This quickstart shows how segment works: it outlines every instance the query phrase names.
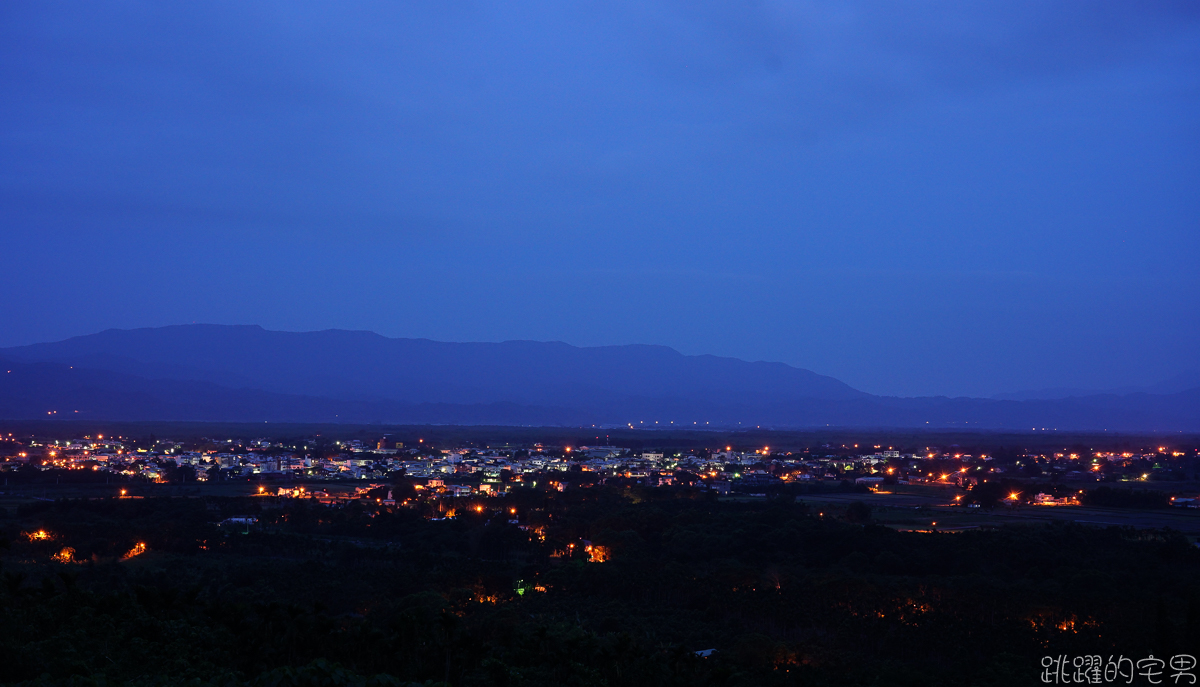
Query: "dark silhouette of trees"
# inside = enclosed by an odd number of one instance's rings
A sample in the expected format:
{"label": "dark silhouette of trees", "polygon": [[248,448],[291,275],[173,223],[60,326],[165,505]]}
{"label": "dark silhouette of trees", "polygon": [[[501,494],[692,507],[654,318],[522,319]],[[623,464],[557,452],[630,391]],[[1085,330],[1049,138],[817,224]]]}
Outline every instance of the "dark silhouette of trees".
{"label": "dark silhouette of trees", "polygon": [[[396,509],[370,501],[328,506],[313,500],[227,497],[35,501],[0,523],[11,548],[0,556],[0,644],[5,682],[47,685],[86,684],[295,685],[607,685],[611,686],[716,685],[1034,684],[1043,654],[1157,654],[1195,645],[1200,622],[1200,551],[1179,533],[1057,524],[949,534],[904,533],[873,523],[866,502],[851,503],[844,519],[817,516],[789,497],[720,501],[698,489],[591,486],[557,491],[520,487],[504,498],[444,499]],[[987,482],[967,493],[1001,496],[1019,482]],[[232,516],[257,518],[253,526],[223,527],[218,523]],[[79,563],[52,559],[68,546]],[[140,542],[145,552],[126,559]]]}

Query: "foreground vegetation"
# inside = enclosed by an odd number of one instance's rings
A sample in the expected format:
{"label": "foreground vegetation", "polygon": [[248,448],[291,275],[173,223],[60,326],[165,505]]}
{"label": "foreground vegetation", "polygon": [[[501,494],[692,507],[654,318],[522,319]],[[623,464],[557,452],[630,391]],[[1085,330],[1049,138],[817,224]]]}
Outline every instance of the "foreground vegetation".
{"label": "foreground vegetation", "polygon": [[[563,492],[522,489],[503,499],[425,502],[418,508],[389,508],[364,502],[328,507],[308,500],[257,498],[174,498],[66,500],[24,506],[5,520],[0,615],[0,676],[7,683],[257,685],[446,683],[454,685],[1008,685],[1037,683],[1042,655],[1169,655],[1200,646],[1200,551],[1177,533],[1060,524],[947,534],[901,533],[872,523],[864,509],[819,515],[786,497],[754,502],[720,501],[694,490],[594,487]],[[253,525],[222,520],[257,517]]]}

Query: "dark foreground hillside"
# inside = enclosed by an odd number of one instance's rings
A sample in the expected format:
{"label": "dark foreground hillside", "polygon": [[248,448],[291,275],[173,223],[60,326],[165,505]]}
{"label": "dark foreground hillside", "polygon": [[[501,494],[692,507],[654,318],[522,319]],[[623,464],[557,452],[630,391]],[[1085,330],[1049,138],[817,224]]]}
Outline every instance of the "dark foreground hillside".
{"label": "dark foreground hillside", "polygon": [[[446,682],[455,685],[1006,685],[1038,684],[1043,655],[1170,656],[1200,645],[1200,551],[1172,532],[1056,526],[947,534],[901,533],[783,501],[719,502],[685,490],[649,492],[603,487],[558,493],[526,489],[503,499],[426,502],[414,509],[369,505],[323,506],[309,501],[244,498],[131,499],[45,502],[24,507],[1,522],[7,540],[0,591],[0,666],[3,682],[28,684],[365,685]],[[258,517],[256,525],[218,522],[234,516]]]}

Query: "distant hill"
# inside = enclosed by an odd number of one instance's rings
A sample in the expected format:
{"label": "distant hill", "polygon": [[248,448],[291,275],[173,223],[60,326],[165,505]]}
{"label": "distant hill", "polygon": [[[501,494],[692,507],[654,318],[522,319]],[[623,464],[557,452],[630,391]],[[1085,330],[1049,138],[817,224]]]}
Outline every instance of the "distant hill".
{"label": "distant hill", "polygon": [[679,427],[757,425],[783,427],[843,426],[1159,430],[1200,431],[1200,388],[1172,394],[1107,394],[1048,400],[877,397],[856,390],[835,379],[780,363],[750,362],[714,356],[687,356],[662,346],[579,347],[553,342],[454,343],[390,338],[367,332],[333,330],[301,333],[268,331],[256,326],[189,325],[148,329],[112,330],[62,341],[0,350],[6,366],[0,379],[0,418],[71,417],[117,420],[172,420],[564,425],[627,423]]}
{"label": "distant hill", "polygon": [[75,367],[60,363],[26,363],[0,359],[0,419],[178,420],[219,422],[384,423],[401,418],[405,423],[420,424],[570,425],[582,423],[582,417],[560,408],[542,408],[506,403],[476,404],[412,404],[389,401],[356,401],[273,393],[254,389],[225,387],[208,382],[148,379],[119,372]]}
{"label": "distant hill", "polygon": [[1200,370],[1191,370],[1153,384],[1139,387],[1131,386],[1100,390],[1091,390],[1075,388],[1051,388],[1002,393],[991,397],[998,400],[1051,400],[1085,396],[1114,395],[1126,395],[1138,393],[1163,394],[1173,394],[1183,392],[1200,387]]}
{"label": "distant hill", "polygon": [[765,396],[775,401],[815,398],[844,400],[868,396],[835,379],[779,363],[751,362],[713,356],[685,356],[667,347],[638,345],[583,348],[555,342],[448,343],[419,339],[388,338],[369,332],[333,330],[301,333],[268,331],[256,326],[187,325],[150,329],[112,330],[62,341],[0,350],[0,357],[29,362],[57,362],[87,368],[120,372],[150,379],[205,381],[227,386],[341,399],[384,399],[415,403],[476,403],[507,402],[562,405],[564,398],[573,398],[571,405],[602,404],[638,398],[669,400],[702,398],[746,402]]}

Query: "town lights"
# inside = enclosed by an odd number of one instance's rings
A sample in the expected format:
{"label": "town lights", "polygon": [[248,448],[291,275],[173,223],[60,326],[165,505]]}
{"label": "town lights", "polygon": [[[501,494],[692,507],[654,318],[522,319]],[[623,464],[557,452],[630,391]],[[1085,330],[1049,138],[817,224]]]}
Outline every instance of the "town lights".
{"label": "town lights", "polygon": [[1019,492],[1013,492],[1009,494],[1007,498],[1010,500],[1015,501],[1017,500],[1019,496]]}

